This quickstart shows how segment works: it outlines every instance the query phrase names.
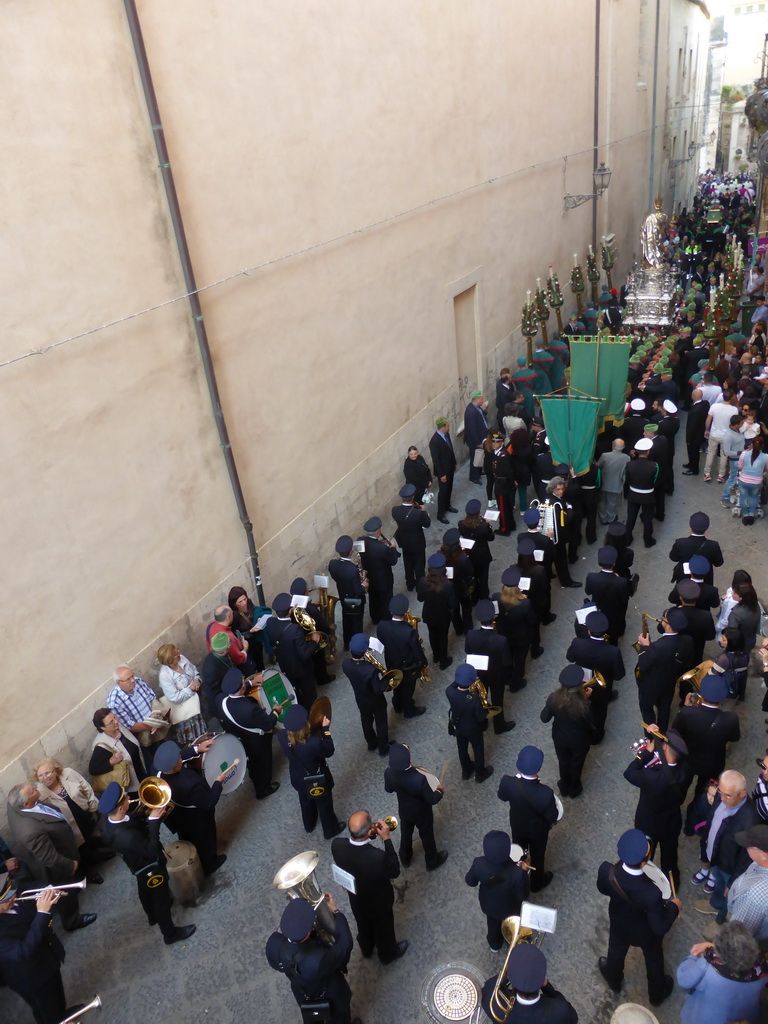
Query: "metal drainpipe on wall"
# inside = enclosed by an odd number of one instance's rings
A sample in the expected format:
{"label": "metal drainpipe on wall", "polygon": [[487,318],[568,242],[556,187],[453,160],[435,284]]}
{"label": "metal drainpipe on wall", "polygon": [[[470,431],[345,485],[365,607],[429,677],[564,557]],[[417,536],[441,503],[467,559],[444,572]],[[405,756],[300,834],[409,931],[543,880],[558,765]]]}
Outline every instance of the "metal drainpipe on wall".
{"label": "metal drainpipe on wall", "polygon": [[187,241],[168,151],[135,0],[123,0],[151,126],[177,248],[188,296],[189,305],[216,427],[239,517],[246,535],[250,564],[259,603],[263,606],[265,602],[252,523],[249,516],[223,412],[206,329]]}

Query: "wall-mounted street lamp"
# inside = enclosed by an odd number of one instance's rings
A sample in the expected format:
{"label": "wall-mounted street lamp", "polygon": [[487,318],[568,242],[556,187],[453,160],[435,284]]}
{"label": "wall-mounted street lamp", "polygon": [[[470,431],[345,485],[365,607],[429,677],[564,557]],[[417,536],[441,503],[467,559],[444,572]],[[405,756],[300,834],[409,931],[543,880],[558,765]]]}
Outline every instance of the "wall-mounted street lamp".
{"label": "wall-mounted street lamp", "polygon": [[590,194],[566,194],[564,197],[564,210],[573,209],[591,200],[595,200],[599,199],[609,186],[612,174],[612,170],[607,168],[602,161],[600,166],[593,171],[594,192]]}

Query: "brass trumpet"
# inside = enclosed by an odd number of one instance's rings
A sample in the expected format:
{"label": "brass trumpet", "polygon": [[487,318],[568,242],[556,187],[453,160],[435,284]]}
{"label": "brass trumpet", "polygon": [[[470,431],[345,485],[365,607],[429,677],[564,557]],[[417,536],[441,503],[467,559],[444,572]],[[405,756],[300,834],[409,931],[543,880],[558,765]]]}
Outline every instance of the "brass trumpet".
{"label": "brass trumpet", "polygon": [[317,632],[320,638],[319,645],[320,649],[324,648],[328,645],[329,641],[327,634],[317,630],[315,620],[301,608],[294,606],[291,612],[291,616],[294,622],[300,626],[309,635]]}
{"label": "brass trumpet", "polygon": [[87,883],[85,878],[82,881],[60,885],[50,885],[39,887],[35,887],[24,891],[17,897],[15,902],[37,900],[44,891],[53,890],[56,894],[56,902],[70,890],[81,890],[86,888]]}
{"label": "brass trumpet", "polygon": [[497,978],[489,1003],[489,1007],[493,1020],[500,1024],[505,1024],[511,1013],[515,1003],[515,994],[508,995],[502,990],[506,977],[511,952],[519,941],[529,941],[534,932],[530,929],[522,927],[520,917],[516,915],[503,919],[501,927],[503,936],[509,945],[503,966]]}
{"label": "brass trumpet", "polygon": [[502,712],[503,708],[499,706],[490,704],[487,698],[487,689],[478,677],[468,688],[469,692],[478,694],[483,708],[486,712],[487,717],[491,718]]}
{"label": "brass trumpet", "polygon": [[[382,819],[385,823],[391,832],[395,831],[398,827],[398,820],[396,816],[392,815],[388,815]],[[369,834],[370,839],[376,838],[379,834],[378,830],[376,826],[376,822],[373,822]]]}
{"label": "brass trumpet", "polygon": [[366,651],[363,659],[367,661],[381,672],[384,682],[389,689],[394,689],[400,685],[403,679],[403,672],[399,669],[386,670],[385,666],[380,663],[370,651]]}

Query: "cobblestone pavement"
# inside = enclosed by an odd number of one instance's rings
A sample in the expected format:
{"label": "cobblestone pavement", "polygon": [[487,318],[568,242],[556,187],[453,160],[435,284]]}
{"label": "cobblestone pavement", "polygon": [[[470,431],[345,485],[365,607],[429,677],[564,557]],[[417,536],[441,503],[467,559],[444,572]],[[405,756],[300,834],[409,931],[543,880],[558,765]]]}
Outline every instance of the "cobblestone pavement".
{"label": "cobblestone pavement", "polygon": [[[135,895],[134,881],[121,861],[104,864],[105,885],[88,889],[82,899],[83,911],[98,911],[98,922],[86,930],[62,937],[68,953],[63,976],[70,1003],[100,993],[105,1009],[84,1019],[119,1024],[142,1022],[242,1024],[300,1020],[287,980],[266,966],[264,942],[279,920],[284,901],[271,884],[275,872],[287,858],[307,848],[320,851],[319,884],[332,889],[329,847],[319,832],[306,836],[284,761],[275,743],[275,776],[282,784],[276,795],[256,805],[249,782],[219,803],[220,846],[229,856],[196,908],[175,908],[177,923],[196,923],[198,931],[187,943],[166,948],[157,929],[149,929]],[[419,1001],[423,982],[435,966],[454,960],[468,961],[489,976],[499,970],[504,955],[489,952],[476,894],[462,879],[488,828],[508,828],[505,806],[495,797],[499,777],[514,768],[516,753],[529,742],[546,751],[542,779],[553,786],[558,774],[548,726],[539,723],[539,714],[547,694],[554,689],[573,630],[573,610],[583,602],[583,590],[561,590],[555,581],[552,601],[558,620],[543,631],[544,656],[528,664],[528,688],[507,698],[507,710],[518,723],[512,733],[487,739],[487,760],[496,767],[494,776],[482,786],[461,780],[454,741],[446,732],[447,705],[443,691],[453,675],[431,666],[432,682],[416,691],[428,714],[407,722],[390,712],[391,735],[411,746],[415,762],[439,771],[447,762],[446,797],[436,810],[437,845],[451,852],[446,865],[434,874],[426,874],[418,840],[413,864],[395,881],[397,935],[411,942],[407,955],[386,969],[353,953],[349,969],[354,1011],[368,1024],[400,1024],[425,1020]],[[637,794],[621,777],[632,756],[630,744],[641,735],[633,672],[635,657],[630,645],[639,630],[639,615],[630,608],[627,634],[622,644],[628,675],[618,686],[621,698],[610,707],[606,740],[588,756],[582,797],[566,801],[564,820],[552,831],[546,860],[556,876],[550,887],[533,900],[558,909],[557,931],[543,940],[551,980],[577,1008],[581,1022],[605,1024],[620,1001],[646,1001],[645,975],[639,950],[629,953],[623,993],[614,997],[600,978],[595,964],[607,945],[607,900],[595,890],[598,863],[615,857],[615,839],[632,824]],[[714,578],[722,593],[737,567],[748,567],[765,597],[765,521],[747,529],[720,506],[720,486],[680,476],[664,522],[655,526],[658,545],[648,552],[636,541],[636,567],[642,576],[635,600],[639,609],[657,616],[665,606],[672,565],[666,556],[675,537],[686,535],[689,514],[702,507],[712,518],[710,534],[721,542],[726,561]],[[349,685],[338,668],[336,681],[324,690],[333,700],[335,802],[340,818],[366,806],[376,816],[396,811],[394,800],[383,790],[384,759],[366,749]],[[696,839],[681,839],[683,915],[665,941],[667,970],[672,972],[708,922],[691,907],[699,893],[688,883],[699,859]],[[743,736],[728,761],[754,783],[754,758],[765,751],[761,683],[752,670],[745,704],[739,708]],[[516,553],[515,535],[493,543],[492,589]],[[8,989],[0,989],[0,1018],[8,1024],[32,1020],[26,1009]],[[466,500],[485,493],[467,482],[465,465],[458,474],[453,503],[462,510]],[[572,575],[580,581],[595,568],[597,546],[583,545]],[[678,989],[656,1013],[662,1024],[678,1020],[683,995]],[[428,550],[435,550],[444,528],[438,523],[429,530]],[[451,634],[453,664],[462,660],[463,642]],[[346,895],[336,890],[340,908],[348,910]],[[289,580],[287,576],[270,590],[283,589]],[[397,568],[396,585],[402,584],[402,567]]]}

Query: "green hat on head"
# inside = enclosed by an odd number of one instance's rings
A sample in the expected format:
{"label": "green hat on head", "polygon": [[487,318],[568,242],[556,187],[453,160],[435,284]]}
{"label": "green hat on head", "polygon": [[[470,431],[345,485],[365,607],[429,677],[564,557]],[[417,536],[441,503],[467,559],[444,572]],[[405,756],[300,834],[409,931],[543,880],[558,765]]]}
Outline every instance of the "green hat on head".
{"label": "green hat on head", "polygon": [[231,638],[229,634],[223,631],[219,631],[212,636],[210,641],[211,649],[215,654],[222,654],[230,647]]}
{"label": "green hat on head", "polygon": [[479,398],[483,396],[483,392],[480,390],[475,390],[471,392],[471,399],[475,400],[473,399]]}
{"label": "green hat on head", "polygon": [[644,426],[644,431],[654,433],[658,431],[658,425],[655,423],[649,423]]}
{"label": "green hat on head", "polygon": [[440,416],[435,419],[435,425],[438,429],[448,424],[448,420],[444,417]]}

